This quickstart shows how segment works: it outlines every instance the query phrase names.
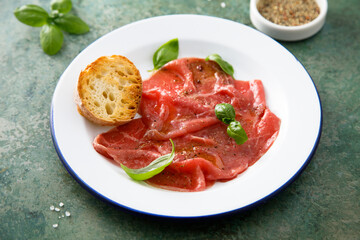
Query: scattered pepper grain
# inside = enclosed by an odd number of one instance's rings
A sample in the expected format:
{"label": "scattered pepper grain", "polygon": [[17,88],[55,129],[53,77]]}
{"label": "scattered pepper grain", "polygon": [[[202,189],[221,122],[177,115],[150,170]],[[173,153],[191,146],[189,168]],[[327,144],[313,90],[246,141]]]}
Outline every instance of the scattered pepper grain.
{"label": "scattered pepper grain", "polygon": [[259,0],[257,7],[258,10],[262,16],[273,23],[285,26],[297,26],[305,24],[310,22],[314,20],[320,13],[320,9],[315,0]]}

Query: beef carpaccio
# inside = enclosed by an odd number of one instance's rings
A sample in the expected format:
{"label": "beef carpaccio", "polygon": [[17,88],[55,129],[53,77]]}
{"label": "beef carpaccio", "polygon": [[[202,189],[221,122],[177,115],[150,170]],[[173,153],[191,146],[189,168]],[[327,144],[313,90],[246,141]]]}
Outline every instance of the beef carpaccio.
{"label": "beef carpaccio", "polygon": [[[160,156],[171,153],[171,144],[169,140],[171,138],[175,145],[175,157],[173,161],[165,170],[146,181],[153,186],[176,191],[201,191],[211,186],[217,181],[227,181],[234,178],[256,162],[270,147],[277,137],[280,127],[280,119],[266,107],[264,88],[260,80],[248,81],[239,81],[222,71],[217,63],[197,58],[182,58],[170,62],[157,71],[147,80],[143,82],[143,93],[139,112],[142,117],[97,136],[93,144],[95,150],[106,157],[131,168],[142,168]],[[236,118],[244,128],[248,136],[248,140],[243,145],[237,145],[234,140],[226,134],[227,125],[216,118],[214,108],[218,103],[230,103],[236,111]]]}

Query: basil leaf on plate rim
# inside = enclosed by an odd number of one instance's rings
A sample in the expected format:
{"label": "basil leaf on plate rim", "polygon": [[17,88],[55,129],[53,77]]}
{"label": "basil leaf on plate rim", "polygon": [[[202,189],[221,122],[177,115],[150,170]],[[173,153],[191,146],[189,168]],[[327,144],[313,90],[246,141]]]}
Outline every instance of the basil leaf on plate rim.
{"label": "basil leaf on plate rim", "polygon": [[169,165],[170,165],[174,158],[175,154],[175,148],[172,139],[169,139],[172,145],[172,149],[171,153],[162,156],[158,158],[153,161],[147,166],[143,168],[137,169],[133,169],[129,168],[122,164],[120,165],[123,169],[129,176],[135,180],[144,180],[148,179],[161,172]]}
{"label": "basil leaf on plate rim", "polygon": [[216,62],[217,63],[218,63],[222,70],[228,74],[233,77],[234,71],[233,66],[229,64],[229,63],[224,60],[223,60],[221,56],[217,54],[211,54],[205,58],[206,61],[211,60]]}
{"label": "basil leaf on plate rim", "polygon": [[232,138],[235,140],[236,144],[240,145],[244,143],[248,140],[248,137],[245,131],[239,122],[235,120],[235,111],[232,105],[227,103],[220,103],[215,106],[215,114],[219,120],[223,122],[228,125],[227,130],[227,134]]}
{"label": "basil leaf on plate rim", "polygon": [[[159,47],[155,52],[153,56],[153,63],[154,67],[153,70],[148,70],[151,71],[157,70],[159,69],[167,63],[178,58],[179,52],[179,45],[178,38],[175,38],[170,40]],[[223,71],[233,77],[234,71],[233,66],[226,61],[222,59],[222,57],[218,54],[211,54],[205,58],[205,62],[211,60],[216,62],[220,66]]]}
{"label": "basil leaf on plate rim", "polygon": [[167,63],[178,58],[179,48],[178,37],[167,42],[161,46],[157,49],[153,56],[153,61],[154,69],[152,70],[157,70]]}

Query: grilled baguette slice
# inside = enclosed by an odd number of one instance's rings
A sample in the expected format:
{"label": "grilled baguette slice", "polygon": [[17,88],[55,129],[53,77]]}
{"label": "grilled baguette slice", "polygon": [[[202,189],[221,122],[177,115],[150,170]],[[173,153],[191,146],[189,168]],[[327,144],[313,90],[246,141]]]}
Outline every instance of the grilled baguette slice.
{"label": "grilled baguette slice", "polygon": [[116,55],[111,56],[104,56],[99,58],[95,61],[87,66],[80,74],[78,81],[75,101],[77,105],[79,113],[92,122],[96,124],[110,126],[115,126],[124,124],[132,120],[137,112],[142,93],[142,80],[139,71],[133,63],[124,56]]}

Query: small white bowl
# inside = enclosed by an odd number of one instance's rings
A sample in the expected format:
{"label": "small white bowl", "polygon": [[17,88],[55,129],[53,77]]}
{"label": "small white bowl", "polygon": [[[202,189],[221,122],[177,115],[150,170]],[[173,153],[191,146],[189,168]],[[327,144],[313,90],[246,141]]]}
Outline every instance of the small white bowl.
{"label": "small white bowl", "polygon": [[328,7],[327,0],[315,0],[320,8],[320,12],[318,16],[312,21],[303,25],[297,26],[285,26],[276,24],[268,20],[260,14],[257,8],[257,4],[260,0],[251,0],[250,5],[250,18],[253,24],[256,28],[269,36],[278,40],[289,41],[296,41],[305,39],[310,37],[317,33],[324,25]]}

